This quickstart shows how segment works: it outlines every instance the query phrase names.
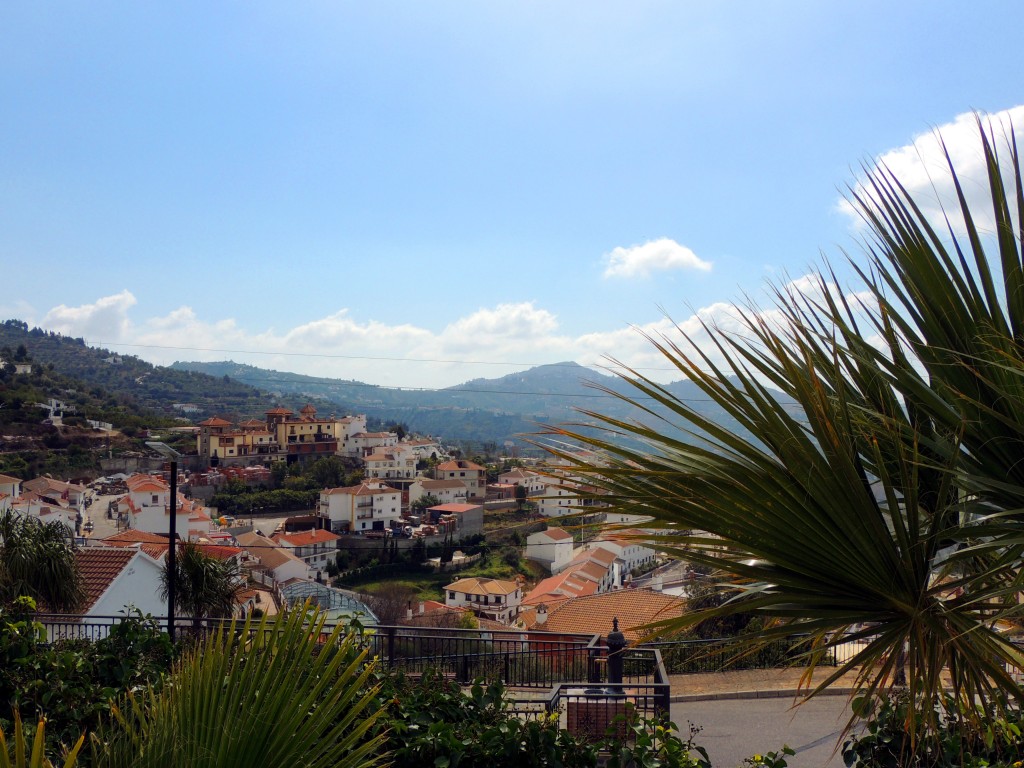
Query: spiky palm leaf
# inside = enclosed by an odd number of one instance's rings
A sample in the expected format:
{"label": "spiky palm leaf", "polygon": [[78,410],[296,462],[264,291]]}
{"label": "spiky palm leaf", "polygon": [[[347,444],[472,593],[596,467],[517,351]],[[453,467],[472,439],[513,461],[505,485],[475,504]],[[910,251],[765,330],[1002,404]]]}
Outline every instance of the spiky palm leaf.
{"label": "spiky palm leaf", "polygon": [[231,616],[236,605],[236,597],[244,587],[237,565],[232,561],[219,559],[206,553],[199,543],[186,541],[179,544],[174,571],[171,571],[169,561],[162,574],[161,593],[163,598],[167,599],[170,583],[174,579],[175,597],[175,609],[191,617],[197,626],[204,617],[224,618]]}
{"label": "spiky palm leaf", "polygon": [[74,554],[74,541],[69,529],[59,522],[43,523],[37,518],[19,515],[9,511],[0,515],[0,601],[8,601],[20,596],[28,596],[52,610],[70,610],[80,605],[85,596]]}
{"label": "spiky palm leaf", "polygon": [[255,622],[251,619],[213,631],[177,665],[169,682],[158,692],[141,692],[114,710],[116,722],[101,730],[94,740],[94,764],[108,768],[178,766],[215,767],[292,766],[344,768],[368,767],[381,763],[384,735],[370,735],[381,711],[370,708],[376,699],[366,655],[340,625],[329,632],[323,631],[326,615],[308,607]]}
{"label": "spiky palm leaf", "polygon": [[[1021,502],[1024,495],[1024,359],[1019,345],[1024,327],[1024,279],[1010,211],[1024,212],[1016,150],[1010,152],[1012,194],[1003,183],[1004,168],[989,137],[981,130],[992,192],[999,266],[992,268],[963,195],[959,196],[968,244],[959,244],[951,227],[946,245],[890,172],[879,168],[857,199],[875,236],[871,268],[861,272],[870,301],[850,303],[823,279],[815,297],[778,290],[775,318],[743,310],[743,337],[708,328],[714,351],[688,353],[668,336],[649,339],[668,361],[756,438],[752,441],[719,427],[640,372],[626,369],[637,395],[624,398],[648,413],[648,425],[582,412],[605,427],[605,436],[571,427],[552,431],[560,441],[599,449],[608,459],[597,464],[562,446],[551,449],[623,511],[653,515],[663,524],[700,533],[672,538],[668,550],[732,574],[735,599],[713,612],[752,611],[770,619],[761,641],[806,631],[812,667],[829,647],[849,638],[866,641],[862,651],[823,679],[817,691],[852,670],[869,694],[892,685],[904,665],[912,695],[930,702],[948,680],[959,701],[992,703],[1024,694],[1008,670],[1021,669],[1024,659],[994,622],[1018,613]],[[646,451],[622,447],[614,438],[621,433],[645,442]],[[680,630],[706,617],[695,614],[661,628]],[[685,442],[678,427],[710,440]],[[795,400],[795,408],[777,396],[776,389]]]}

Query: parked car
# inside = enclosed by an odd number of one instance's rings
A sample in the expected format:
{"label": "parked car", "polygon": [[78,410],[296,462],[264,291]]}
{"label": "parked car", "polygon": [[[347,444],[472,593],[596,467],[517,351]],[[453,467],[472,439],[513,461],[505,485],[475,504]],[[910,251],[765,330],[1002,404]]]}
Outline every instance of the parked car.
{"label": "parked car", "polygon": [[94,525],[91,520],[87,520],[83,527],[84,531],[91,533],[94,529]]}

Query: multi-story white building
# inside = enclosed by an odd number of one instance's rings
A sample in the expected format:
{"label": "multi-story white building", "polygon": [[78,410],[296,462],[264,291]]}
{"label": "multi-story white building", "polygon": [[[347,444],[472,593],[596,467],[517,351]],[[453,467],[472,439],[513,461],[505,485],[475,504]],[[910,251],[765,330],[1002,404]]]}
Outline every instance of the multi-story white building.
{"label": "multi-story white building", "polygon": [[412,483],[409,488],[409,503],[411,504],[428,495],[433,496],[442,504],[455,503],[465,503],[469,495],[466,484],[460,480],[433,480],[425,478],[419,478]]}
{"label": "multi-story white building", "polygon": [[[128,493],[118,501],[118,514],[128,527],[152,533],[170,534],[170,486],[162,477],[139,474],[126,479]],[[212,524],[211,517],[204,506],[178,493],[176,506],[175,531],[179,537],[194,540],[209,534]]]}
{"label": "multi-story white building", "polygon": [[310,575],[326,569],[328,562],[334,558],[338,548],[339,535],[320,528],[293,533],[276,534],[273,538],[280,546],[288,550],[297,558],[305,563]]}
{"label": "multi-story white building", "polygon": [[498,480],[499,484],[516,485],[520,485],[526,488],[528,495],[537,495],[543,493],[547,487],[548,483],[545,477],[538,473],[521,467],[517,467],[510,470],[499,475]]}
{"label": "multi-story white building", "polygon": [[364,458],[369,455],[378,452],[383,452],[398,445],[398,437],[396,433],[386,432],[360,432],[352,435],[352,443],[354,448],[358,451],[357,455]]}
{"label": "multi-story white building", "polygon": [[459,459],[439,463],[435,469],[435,479],[442,480],[458,480],[464,483],[467,489],[469,498],[482,498],[486,496],[486,489],[487,481],[485,468],[468,460]]}
{"label": "multi-story white building", "polygon": [[388,449],[379,449],[364,458],[365,477],[372,479],[380,479],[384,480],[393,479],[410,480],[415,478],[417,473],[416,467],[417,461],[415,454],[411,451],[402,449],[401,445]]}
{"label": "multi-story white building", "polygon": [[568,566],[573,557],[574,543],[572,535],[560,528],[548,528],[547,530],[534,533],[526,537],[526,558],[540,563],[546,566],[551,574],[556,574]]}
{"label": "multi-story white building", "polygon": [[522,597],[522,592],[517,582],[482,578],[464,578],[445,586],[445,605],[454,608],[469,608],[478,616],[508,624],[518,615]]}
{"label": "multi-story white building", "polygon": [[328,489],[321,492],[317,515],[325,521],[325,527],[334,532],[363,533],[388,529],[398,524],[401,519],[402,492],[390,487],[379,481],[370,480],[355,486]]}
{"label": "multi-story white building", "polygon": [[609,532],[604,535],[601,547],[615,553],[617,563],[620,569],[620,587],[625,580],[627,576],[635,569],[651,565],[655,562],[656,552],[643,541],[636,538],[644,535],[641,531],[631,530]]}

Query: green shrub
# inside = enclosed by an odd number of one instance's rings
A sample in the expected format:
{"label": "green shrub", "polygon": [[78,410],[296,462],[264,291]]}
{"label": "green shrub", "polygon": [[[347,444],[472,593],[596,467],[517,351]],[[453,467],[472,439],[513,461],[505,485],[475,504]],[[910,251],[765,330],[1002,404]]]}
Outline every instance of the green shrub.
{"label": "green shrub", "polygon": [[999,717],[979,710],[969,711],[948,696],[932,703],[941,725],[937,731],[930,730],[920,704],[914,705],[908,693],[904,691],[884,697],[854,699],[854,711],[865,723],[865,730],[844,742],[842,753],[846,765],[858,768],[995,768],[1001,766],[1020,768],[1020,762],[1024,757],[1024,717],[1019,710],[1008,717]]}

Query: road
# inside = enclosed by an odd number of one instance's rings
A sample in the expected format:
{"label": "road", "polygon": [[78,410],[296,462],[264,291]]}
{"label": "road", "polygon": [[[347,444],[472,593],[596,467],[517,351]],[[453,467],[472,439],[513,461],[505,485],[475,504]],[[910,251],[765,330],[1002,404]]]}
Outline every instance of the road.
{"label": "road", "polygon": [[843,765],[842,755],[834,751],[849,714],[849,702],[846,696],[822,696],[810,700],[794,709],[792,698],[738,699],[673,703],[671,708],[672,718],[685,737],[688,721],[702,727],[694,742],[707,749],[713,768],[735,768],[743,765],[743,759],[754,754],[780,750],[785,743],[798,753],[787,761],[790,768],[838,768]]}

